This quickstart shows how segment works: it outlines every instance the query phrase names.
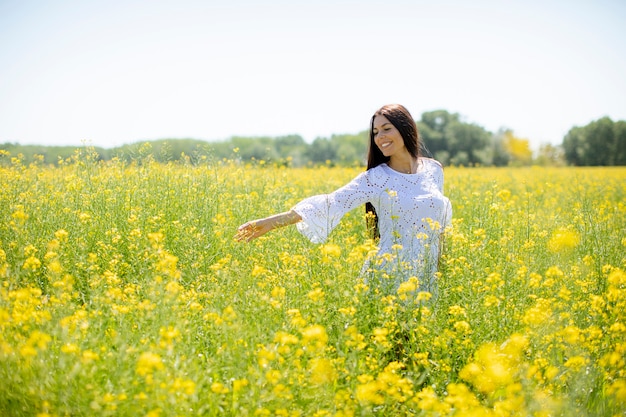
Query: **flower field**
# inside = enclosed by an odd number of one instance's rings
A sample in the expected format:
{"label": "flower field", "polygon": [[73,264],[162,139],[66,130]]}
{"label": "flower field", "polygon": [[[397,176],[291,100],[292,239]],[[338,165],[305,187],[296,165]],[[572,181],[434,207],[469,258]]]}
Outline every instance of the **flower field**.
{"label": "flower field", "polygon": [[415,281],[409,281],[394,294],[382,294],[360,282],[359,275],[364,259],[376,246],[367,239],[363,209],[349,213],[324,245],[312,245],[292,227],[277,230],[248,244],[233,241],[238,224],[288,209],[303,197],[332,191],[356,176],[363,168],[291,168],[227,161],[196,164],[157,164],[147,157],[130,164],[119,161],[99,162],[85,149],[58,167],[22,164],[17,156],[0,151],[0,283],[0,416],[464,416],[623,416],[626,412],[626,168],[446,168],[445,192],[453,203],[454,221],[446,235],[436,300],[416,291]]}

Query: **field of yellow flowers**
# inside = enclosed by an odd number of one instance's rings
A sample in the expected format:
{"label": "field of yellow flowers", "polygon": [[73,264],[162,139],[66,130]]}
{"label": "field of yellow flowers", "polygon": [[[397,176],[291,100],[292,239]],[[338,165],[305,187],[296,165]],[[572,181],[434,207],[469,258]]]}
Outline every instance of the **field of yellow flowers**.
{"label": "field of yellow flowers", "polygon": [[17,156],[0,151],[0,344],[0,416],[403,416],[623,416],[626,411],[626,168],[446,168],[446,192],[454,206],[454,221],[447,233],[440,270],[438,299],[430,300],[410,282],[391,295],[379,294],[360,282],[359,273],[366,255],[375,248],[365,232],[364,209],[349,213],[324,245],[312,245],[292,227],[278,230],[247,244],[232,240],[239,223],[285,210],[304,197],[334,190],[358,174],[363,168],[298,169],[229,161],[194,164],[156,164],[148,156],[130,164],[119,161],[100,162],[86,149],[59,166],[24,165]]}

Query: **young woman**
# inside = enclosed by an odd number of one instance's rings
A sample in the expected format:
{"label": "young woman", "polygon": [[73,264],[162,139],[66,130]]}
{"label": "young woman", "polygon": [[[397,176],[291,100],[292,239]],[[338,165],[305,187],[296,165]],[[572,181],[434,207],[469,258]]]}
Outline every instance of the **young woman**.
{"label": "young woman", "polygon": [[372,117],[370,127],[370,139],[367,169],[346,185],[332,193],[314,196],[304,199],[287,212],[248,222],[239,227],[235,239],[242,241],[250,241],[276,228],[296,223],[299,231],[315,243],[323,243],[345,213],[365,203],[372,237],[378,238],[378,254],[375,259],[369,259],[364,267],[366,278],[385,276],[388,288],[394,289],[411,277],[418,277],[421,290],[436,294],[435,274],[440,254],[441,234],[450,222],[452,213],[450,201],[443,195],[443,171],[440,162],[422,156],[420,139],[416,123],[406,108],[397,104],[383,106]]}

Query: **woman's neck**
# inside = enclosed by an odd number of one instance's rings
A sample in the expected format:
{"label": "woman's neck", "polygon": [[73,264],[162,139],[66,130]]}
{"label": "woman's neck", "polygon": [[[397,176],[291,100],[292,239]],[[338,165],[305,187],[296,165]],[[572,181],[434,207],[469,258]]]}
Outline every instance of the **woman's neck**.
{"label": "woman's neck", "polygon": [[415,158],[409,154],[405,156],[392,156],[388,162],[387,165],[394,170],[402,173],[409,174],[414,174],[418,171],[419,163],[418,158]]}

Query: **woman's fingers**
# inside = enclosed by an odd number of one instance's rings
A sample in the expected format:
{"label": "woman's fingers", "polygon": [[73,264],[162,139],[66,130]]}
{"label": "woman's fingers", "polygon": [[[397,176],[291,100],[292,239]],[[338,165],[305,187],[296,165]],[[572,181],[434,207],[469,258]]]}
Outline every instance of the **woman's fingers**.
{"label": "woman's fingers", "polygon": [[259,236],[259,229],[256,222],[249,222],[239,226],[239,227],[235,236],[235,240],[240,241],[244,241],[248,242],[253,239]]}

